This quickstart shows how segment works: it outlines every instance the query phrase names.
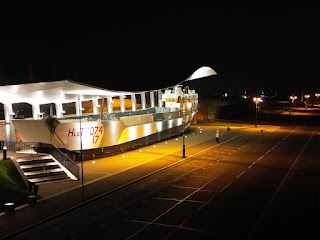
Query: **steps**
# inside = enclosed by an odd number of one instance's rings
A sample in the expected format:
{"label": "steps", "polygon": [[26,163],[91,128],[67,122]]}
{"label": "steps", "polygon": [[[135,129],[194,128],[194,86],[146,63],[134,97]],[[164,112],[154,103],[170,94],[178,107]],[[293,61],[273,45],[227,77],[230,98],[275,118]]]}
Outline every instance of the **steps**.
{"label": "steps", "polygon": [[69,179],[69,177],[65,172],[51,156],[44,156],[38,157],[40,156],[36,155],[32,157],[28,157],[27,159],[17,159],[17,162],[29,182],[36,183],[51,181]]}

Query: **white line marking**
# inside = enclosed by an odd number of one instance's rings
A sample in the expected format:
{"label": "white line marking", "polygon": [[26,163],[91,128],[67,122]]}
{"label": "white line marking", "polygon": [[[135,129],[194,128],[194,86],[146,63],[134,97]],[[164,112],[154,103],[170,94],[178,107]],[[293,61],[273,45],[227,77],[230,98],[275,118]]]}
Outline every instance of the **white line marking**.
{"label": "white line marking", "polygon": [[245,169],[243,172],[239,174],[236,178],[238,178],[243,174],[245,173]]}

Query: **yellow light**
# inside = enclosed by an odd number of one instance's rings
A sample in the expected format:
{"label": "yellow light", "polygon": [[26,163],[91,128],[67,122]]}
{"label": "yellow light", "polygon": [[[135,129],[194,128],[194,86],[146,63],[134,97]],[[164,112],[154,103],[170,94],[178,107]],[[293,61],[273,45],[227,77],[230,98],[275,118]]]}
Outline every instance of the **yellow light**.
{"label": "yellow light", "polygon": [[192,103],[191,102],[187,102],[187,107],[189,110],[192,106]]}
{"label": "yellow light", "polygon": [[290,99],[293,100],[297,99],[297,96],[290,96]]}
{"label": "yellow light", "polygon": [[253,100],[255,103],[262,102],[262,99],[259,97],[254,97]]}

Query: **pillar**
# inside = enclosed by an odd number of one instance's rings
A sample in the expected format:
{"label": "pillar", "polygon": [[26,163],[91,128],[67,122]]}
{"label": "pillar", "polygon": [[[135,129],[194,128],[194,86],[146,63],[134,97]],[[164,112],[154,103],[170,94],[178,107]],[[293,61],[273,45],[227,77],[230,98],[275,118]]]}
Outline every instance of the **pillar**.
{"label": "pillar", "polygon": [[93,114],[98,114],[99,113],[98,109],[100,106],[98,102],[98,101],[97,97],[96,99],[92,99],[92,102]]}
{"label": "pillar", "polygon": [[136,98],[135,94],[131,94],[131,101],[132,107],[132,111],[136,111]]}
{"label": "pillar", "polygon": [[125,112],[125,96],[119,96],[120,102],[120,112]]}
{"label": "pillar", "polygon": [[108,113],[112,113],[113,111],[112,100],[112,96],[108,96],[107,99]]}
{"label": "pillar", "polygon": [[14,141],[16,140],[15,136],[15,132],[14,125],[13,125],[11,120],[13,119],[14,113],[12,108],[12,104],[10,103],[5,103],[3,104],[4,108],[4,114],[6,126],[5,127],[5,140],[8,141]]}
{"label": "pillar", "polygon": [[82,107],[82,102],[83,101],[79,100],[75,102],[76,111],[76,115],[78,116],[82,116],[82,112],[84,109]]}
{"label": "pillar", "polygon": [[63,110],[63,104],[61,103],[55,103],[56,115],[57,118],[62,118],[64,113],[66,112]]}
{"label": "pillar", "polygon": [[38,119],[40,115],[40,105],[38,104],[32,104],[32,109],[33,119]]}
{"label": "pillar", "polygon": [[157,91],[158,95],[158,107],[162,107],[162,94],[161,90],[159,90]]}
{"label": "pillar", "polygon": [[155,102],[154,91],[151,91],[150,94],[150,103],[152,108],[155,107]]}
{"label": "pillar", "polygon": [[146,109],[146,101],[145,92],[142,92],[141,94],[141,98],[142,110]]}

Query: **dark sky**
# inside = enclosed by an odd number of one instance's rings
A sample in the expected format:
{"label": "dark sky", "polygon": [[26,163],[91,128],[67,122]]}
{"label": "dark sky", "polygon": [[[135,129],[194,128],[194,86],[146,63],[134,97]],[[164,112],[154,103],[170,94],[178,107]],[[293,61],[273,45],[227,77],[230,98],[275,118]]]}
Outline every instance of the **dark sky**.
{"label": "dark sky", "polygon": [[[109,89],[120,90],[144,90],[170,86],[183,80],[199,67],[206,65],[217,71],[217,76],[202,80],[193,83],[209,92],[235,91],[240,92],[245,90],[252,91],[320,91],[319,81],[317,72],[319,67],[319,8],[314,4],[264,5],[234,4],[188,3],[162,4],[136,4],[124,2],[120,4],[90,3],[47,1],[37,5],[29,1],[24,4],[13,4],[1,7],[0,19],[1,23],[0,85],[44,81],[69,79]],[[33,77],[28,76],[28,63],[33,67]]]}

